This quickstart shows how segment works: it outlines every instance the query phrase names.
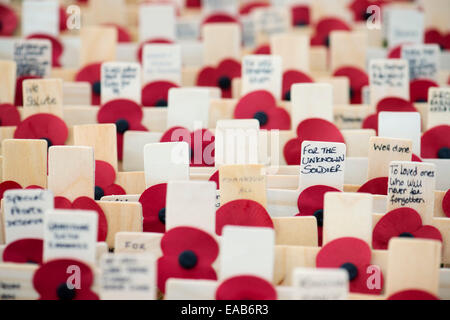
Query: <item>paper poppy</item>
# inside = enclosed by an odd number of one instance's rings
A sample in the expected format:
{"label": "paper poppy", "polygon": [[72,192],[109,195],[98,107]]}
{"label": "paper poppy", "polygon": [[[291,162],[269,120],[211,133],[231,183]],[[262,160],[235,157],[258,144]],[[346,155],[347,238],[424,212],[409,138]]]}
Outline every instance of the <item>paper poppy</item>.
{"label": "paper poppy", "polygon": [[55,209],[69,209],[89,210],[97,212],[98,216],[98,234],[97,241],[101,242],[106,240],[108,229],[108,223],[104,212],[98,204],[92,199],[88,197],[79,197],[72,202],[64,197],[58,196],[54,198],[54,205]]}
{"label": "paper poppy", "polygon": [[319,246],[322,246],[323,233],[324,205],[324,197],[327,192],[341,192],[340,190],[329,186],[321,185],[317,185],[306,188],[302,191],[299,196],[297,202],[299,213],[295,216],[313,216],[317,219],[318,237],[318,242]]}
{"label": "paper poppy", "polygon": [[365,71],[355,67],[347,66],[349,67],[342,67],[336,70],[333,75],[335,77],[343,76],[348,78],[350,83],[350,89],[349,96],[352,104],[362,104],[362,91],[364,87],[369,85],[369,80],[368,76]]}
{"label": "paper poppy", "polygon": [[[14,181],[7,180],[0,183],[0,199],[3,199],[3,195],[5,191],[9,190],[18,189],[23,189],[21,185],[18,183]],[[43,189],[43,188],[39,186],[32,185],[25,188],[26,189]]]}
{"label": "paper poppy", "polygon": [[291,101],[291,88],[293,84],[300,83],[313,83],[314,81],[311,77],[304,73],[300,71],[294,70],[288,70],[283,73],[282,92],[282,96],[285,101]]}
{"label": "paper poppy", "polygon": [[208,24],[211,23],[239,23],[239,21],[233,16],[227,13],[223,12],[217,12],[219,13],[214,13],[208,16],[202,21],[202,25]]}
{"label": "paper poppy", "polygon": [[201,8],[201,0],[186,0],[185,5],[188,8]]}
{"label": "paper poppy", "polygon": [[316,46],[324,46],[329,47],[330,43],[329,37],[331,32],[340,30],[345,31],[351,31],[350,26],[344,21],[338,18],[331,17],[329,18],[324,18],[319,21],[315,27],[315,33],[311,39],[311,45]]}
{"label": "paper poppy", "polygon": [[310,24],[310,9],[308,5],[292,5],[291,7],[292,25],[295,26],[306,26]]}
{"label": "paper poppy", "polygon": [[417,110],[411,102],[401,98],[395,97],[388,97],[379,101],[376,107],[376,113],[368,116],[363,120],[362,127],[364,129],[372,129],[378,132],[378,114],[381,112],[417,112]]}
{"label": "paper poppy", "polygon": [[13,105],[7,103],[5,104],[0,104],[0,126],[17,126],[20,122],[20,114],[16,107]]}
{"label": "paper poppy", "polygon": [[424,41],[427,44],[437,44],[440,46],[441,50],[449,50],[450,48],[450,33],[442,34],[439,30],[435,29],[430,29],[426,31]]}
{"label": "paper poppy", "polygon": [[410,101],[414,103],[427,103],[428,101],[428,92],[430,88],[435,87],[439,87],[439,85],[435,82],[431,80],[425,79],[415,79],[410,82]]}
{"label": "paper poppy", "polygon": [[387,300],[439,300],[439,298],[432,294],[428,292],[421,290],[411,289],[409,290],[405,290],[398,292],[395,293],[388,297]]}
{"label": "paper poppy", "polygon": [[260,55],[270,55],[271,53],[271,49],[270,45],[266,44],[263,44],[256,48],[253,52],[253,54]]}
{"label": "paper poppy", "polygon": [[165,231],[166,196],[167,192],[167,183],[162,183],[150,187],[145,190],[140,196],[139,201],[142,205],[143,219],[143,232],[149,232],[164,233]]}
{"label": "paper poppy", "polygon": [[126,194],[125,190],[119,185],[115,183],[116,177],[116,173],[113,167],[107,162],[99,160],[95,160],[95,200],[100,200],[103,196],[118,195],[122,195]]}
{"label": "paper poppy", "polygon": [[297,128],[297,137],[288,141],[285,145],[283,151],[284,157],[288,165],[300,165],[301,149],[301,145],[304,140],[313,141],[323,141],[345,143],[345,141],[339,129],[332,123],[326,120],[318,118],[310,118],[302,121]]}
{"label": "paper poppy", "polygon": [[442,241],[442,236],[438,229],[432,226],[428,225],[423,226],[421,217],[417,211],[411,208],[404,207],[402,208],[395,209],[385,214],[378,222],[373,229],[372,242],[372,248],[377,249],[384,250],[388,248],[389,239],[396,237],[431,239]]}
{"label": "paper poppy", "polygon": [[422,159],[415,154],[413,152],[411,161],[414,162],[423,162]]}
{"label": "paper poppy", "polygon": [[[94,274],[88,265],[81,261],[69,259],[50,260],[35,271],[33,278],[33,286],[40,296],[39,300],[97,300],[100,298],[91,290],[94,280]],[[71,281],[74,277],[75,274],[78,281],[72,282]]]}
{"label": "paper poppy", "polygon": [[387,195],[388,193],[388,177],[380,177],[369,180],[365,183],[359,188],[357,192],[360,193],[367,193],[375,195]]}
{"label": "paper poppy", "polygon": [[68,129],[64,121],[60,118],[52,114],[44,113],[39,113],[31,116],[22,121],[17,127],[14,133],[14,138],[19,139],[42,139],[47,141],[48,147],[55,145],[64,145],[68,136]]}
{"label": "paper poppy", "polygon": [[450,218],[450,188],[445,194],[443,199],[442,202],[442,209],[445,215]]}
{"label": "paper poppy", "polygon": [[422,135],[421,142],[421,157],[427,159],[450,159],[450,125],[441,125],[432,128],[428,130]]}
{"label": "paper poppy", "polygon": [[20,107],[18,106],[23,106],[23,81],[31,79],[40,79],[40,77],[39,76],[29,75],[25,75],[17,77],[16,82],[15,100],[14,102],[15,106]]}
{"label": "paper poppy", "polygon": [[401,59],[402,51],[402,47],[406,44],[400,44],[390,49],[387,55],[387,58],[390,59]]}
{"label": "paper poppy", "polygon": [[242,275],[229,278],[222,282],[216,290],[215,296],[215,300],[277,300],[277,293],[273,285],[265,279],[256,276],[248,275]]}
{"label": "paper poppy", "polygon": [[60,58],[63,53],[64,49],[63,45],[59,39],[55,38],[55,37],[48,34],[37,33],[28,36],[27,39],[39,39],[48,40],[51,42],[52,50],[52,66],[55,67],[61,67]]}
{"label": "paper poppy", "polygon": [[143,106],[150,107],[167,107],[168,103],[168,93],[171,88],[176,88],[180,87],[176,84],[168,81],[154,81],[145,85],[142,90],[142,102]]}
{"label": "paper poppy", "polygon": [[92,105],[100,105],[101,99],[101,67],[102,63],[93,63],[85,66],[77,73],[75,77],[75,81],[80,82],[89,82],[92,88],[91,93],[91,97]]}
{"label": "paper poppy", "polygon": [[353,15],[353,20],[356,21],[366,21],[370,15],[368,14],[367,13],[367,8],[374,3],[368,0],[353,0],[348,6],[351,11]]}
{"label": "paper poppy", "polygon": [[127,29],[117,24],[112,23],[108,23],[104,25],[107,26],[115,28],[117,31],[118,39],[117,37],[118,43],[127,43],[131,42],[131,36]]}
{"label": "paper poppy", "polygon": [[371,288],[368,287],[368,279],[372,275],[366,271],[371,264],[371,249],[367,243],[357,238],[345,237],[328,242],[318,253],[316,257],[316,264],[317,268],[339,268],[347,271],[349,275],[350,292],[354,293],[371,294],[381,294],[383,283],[383,278],[380,270],[381,282],[379,287]]}
{"label": "paper poppy", "polygon": [[210,177],[208,181],[211,181],[216,183],[216,190],[220,190],[219,175],[219,170],[216,170]]}
{"label": "paper poppy", "polygon": [[262,1],[249,1],[249,2],[242,4],[239,10],[240,15],[247,15],[251,13],[254,9],[269,7],[270,5],[269,3]]}
{"label": "paper poppy", "polygon": [[123,136],[125,132],[129,130],[140,131],[149,131],[141,123],[143,116],[142,108],[138,104],[131,100],[125,99],[115,99],[108,102],[101,107],[97,115],[97,119],[98,123],[115,123],[117,130],[117,143],[118,159],[122,161],[123,153]]}
{"label": "paper poppy", "polygon": [[166,232],[161,241],[162,256],[157,260],[158,280],[158,288],[164,293],[167,279],[172,278],[197,279],[216,280],[217,276],[215,271],[211,266],[218,256],[219,251],[219,247],[215,239],[207,233],[199,229],[190,227],[176,227]]}
{"label": "paper poppy", "polygon": [[168,39],[158,38],[153,38],[155,39],[150,39],[141,43],[137,51],[137,58],[140,63],[142,63],[142,61],[143,49],[146,44],[171,44],[174,42]]}
{"label": "paper poppy", "polygon": [[221,88],[222,98],[232,98],[232,83],[233,79],[241,77],[241,64],[237,61],[233,59],[223,59],[217,67],[203,67],[198,74],[196,84],[197,82],[197,86],[216,87]]}
{"label": "paper poppy", "polygon": [[62,6],[60,6],[59,9],[59,31],[62,32],[67,30],[67,24],[68,16],[66,12],[66,8]]}
{"label": "paper poppy", "polygon": [[222,235],[223,228],[228,225],[241,226],[273,228],[273,222],[270,216],[262,205],[252,200],[243,199],[231,201],[221,206],[216,212],[216,235]]}
{"label": "paper poppy", "polygon": [[28,238],[14,241],[8,244],[5,248],[3,252],[3,262],[18,263],[28,263],[41,264],[43,257],[43,239],[34,239]]}
{"label": "paper poppy", "polygon": [[15,12],[12,8],[4,4],[0,4],[0,36],[9,36],[13,35],[17,27],[18,23],[18,17]]}
{"label": "paper poppy", "polygon": [[260,128],[270,130],[274,129],[283,130],[290,130],[291,121],[289,113],[284,108],[277,107],[276,100],[270,92],[263,90],[258,90],[249,93],[240,99],[235,108],[234,113],[234,119],[257,119],[260,124]]}
{"label": "paper poppy", "polygon": [[190,152],[190,165],[194,167],[207,166],[214,166],[214,160],[215,152],[214,148],[215,144],[215,137],[208,129],[201,129],[191,132],[187,129],[183,127],[172,127],[163,134],[159,142],[175,142],[182,141],[188,143]]}

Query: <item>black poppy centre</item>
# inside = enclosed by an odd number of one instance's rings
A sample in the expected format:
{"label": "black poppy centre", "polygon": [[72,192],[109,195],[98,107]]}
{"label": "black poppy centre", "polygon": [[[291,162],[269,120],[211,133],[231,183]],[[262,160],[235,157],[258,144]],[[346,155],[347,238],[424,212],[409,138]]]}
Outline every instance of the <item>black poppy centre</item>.
{"label": "black poppy centre", "polygon": [[191,269],[195,267],[197,265],[198,259],[197,255],[192,251],[190,250],[185,250],[187,251],[183,251],[179,256],[178,260],[181,267],[185,269]]}
{"label": "black poppy centre", "polygon": [[443,147],[439,149],[438,154],[438,158],[441,159],[450,159],[450,147]]}
{"label": "black poppy centre", "polygon": [[166,210],[165,208],[161,208],[158,213],[158,218],[162,224],[165,224],[166,222]]}
{"label": "black poppy centre", "polygon": [[104,191],[101,187],[97,186],[95,186],[95,200],[97,200],[97,201],[101,199],[104,195]]}
{"label": "black poppy centre", "polygon": [[129,122],[127,120],[123,119],[118,119],[120,120],[117,120],[115,124],[116,124],[116,129],[118,133],[122,134],[128,130],[129,130]]}
{"label": "black poppy centre", "polygon": [[263,111],[259,111],[254,114],[253,118],[259,121],[260,125],[262,126],[266,124],[267,124],[268,120],[268,114]]}
{"label": "black poppy centre", "polygon": [[43,137],[41,138],[39,138],[46,141],[47,143],[48,148],[52,146],[53,145],[51,140],[49,138]]}
{"label": "black poppy centre", "polygon": [[101,92],[101,82],[99,81],[97,81],[92,84],[92,90],[94,94],[100,96]]}
{"label": "black poppy centre", "polygon": [[313,215],[316,219],[317,221],[317,225],[320,227],[324,226],[323,225],[323,209],[318,209],[320,210],[315,211]]}
{"label": "black poppy centre", "polygon": [[414,238],[414,235],[408,232],[404,232],[400,234],[399,237],[404,238]]}
{"label": "black poppy centre", "polygon": [[157,100],[156,105],[156,107],[167,107],[168,105],[168,104],[167,100],[162,98],[162,99]]}
{"label": "black poppy centre", "polygon": [[348,262],[341,265],[340,268],[346,270],[349,276],[349,280],[351,281],[355,279],[358,275],[358,270],[356,266],[352,263],[351,263]]}
{"label": "black poppy centre", "polygon": [[223,90],[227,90],[231,88],[231,78],[227,76],[221,76],[218,80],[217,85],[218,83],[219,88]]}
{"label": "black poppy centre", "polygon": [[74,289],[69,288],[67,283],[65,282],[59,285],[57,289],[57,295],[60,300],[72,300],[75,298],[76,294],[76,290],[73,288]]}

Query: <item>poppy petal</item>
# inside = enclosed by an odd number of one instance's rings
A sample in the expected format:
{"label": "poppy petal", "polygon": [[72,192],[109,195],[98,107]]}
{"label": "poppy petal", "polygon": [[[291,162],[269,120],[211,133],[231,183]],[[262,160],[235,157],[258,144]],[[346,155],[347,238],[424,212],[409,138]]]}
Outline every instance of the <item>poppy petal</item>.
{"label": "poppy petal", "polygon": [[450,218],[450,188],[445,194],[443,199],[442,202],[442,209],[446,216]]}
{"label": "poppy petal", "polygon": [[6,246],[3,252],[3,262],[20,263],[30,263],[41,264],[43,256],[43,239],[21,239],[10,243]]}
{"label": "poppy petal", "polygon": [[278,107],[274,107],[276,108],[271,108],[266,111],[267,116],[268,120],[266,124],[260,126],[261,129],[272,130],[289,130],[291,127],[291,119],[289,114],[284,108]]}
{"label": "poppy petal", "polygon": [[98,123],[115,123],[120,120],[126,120],[129,126],[132,124],[140,124],[143,118],[143,112],[141,107],[135,102],[131,100],[125,99],[115,99],[108,102],[101,107],[98,113],[97,117]]}
{"label": "poppy petal", "polygon": [[321,185],[316,185],[307,188],[302,191],[299,196],[297,202],[298,207],[299,211],[302,216],[313,216],[315,212],[319,210],[323,210],[324,206],[324,197],[327,192],[342,192],[335,188],[329,186]]}
{"label": "poppy petal", "polygon": [[271,283],[262,278],[254,276],[247,276],[238,276],[230,278],[221,283],[219,287],[217,288],[215,296],[216,300],[277,300],[277,294],[275,289]]}
{"label": "poppy petal", "polygon": [[432,294],[425,291],[419,290],[405,290],[403,291],[397,292],[388,297],[387,300],[439,300],[439,298]]}
{"label": "poppy petal", "polygon": [[104,212],[98,204],[92,199],[88,197],[80,197],[74,200],[72,205],[73,209],[90,210],[97,212],[98,216],[98,236],[97,241],[105,241],[107,236],[108,228],[108,223]]}
{"label": "poppy petal", "polygon": [[118,41],[118,43],[127,43],[131,42],[131,36],[127,29],[117,24],[112,23],[108,23],[103,25],[113,27],[117,30],[118,37],[117,39]]}
{"label": "poppy petal", "polygon": [[241,77],[241,66],[240,62],[239,62],[234,59],[223,59],[216,68],[218,77],[226,76],[232,79],[236,78]]}
{"label": "poppy petal", "polygon": [[332,31],[337,31],[341,30],[344,31],[351,31],[351,27],[344,21],[338,18],[325,18],[320,20],[317,24],[315,28],[315,33],[311,40],[311,45],[321,45],[329,46],[329,36]]}
{"label": "poppy petal", "polygon": [[429,225],[424,225],[417,230],[411,233],[415,238],[424,239],[428,239],[437,240],[441,242],[443,241],[442,235],[439,230],[433,226]]}
{"label": "poppy petal", "polygon": [[116,178],[116,174],[114,168],[107,162],[99,160],[95,160],[95,186],[99,186],[103,189],[110,185],[114,183]]}
{"label": "poppy petal", "polygon": [[183,127],[173,127],[169,129],[161,136],[160,142],[173,142],[184,141],[188,143],[190,146],[191,142],[191,134],[188,129],[187,129]]}
{"label": "poppy petal", "polygon": [[439,86],[436,82],[426,79],[416,79],[410,82],[410,99],[412,102],[421,103],[427,103],[428,101],[428,93],[430,88],[435,87],[439,87]]}
{"label": "poppy petal", "polygon": [[80,289],[75,289],[75,294],[73,300],[98,300],[99,298],[95,293],[90,290],[93,283],[94,277],[93,273],[89,266],[81,261],[68,259],[59,259],[57,260],[52,260],[44,264],[34,273],[33,280],[33,286],[40,295],[40,300],[57,300],[61,299],[58,295],[58,289],[62,285],[67,283],[67,281],[73,274],[66,272],[71,267],[75,266],[78,268],[80,277],[79,281],[80,285]]}
{"label": "poppy petal", "polygon": [[[210,155],[206,154],[205,153],[206,148],[214,148],[215,136],[207,129],[200,129],[191,133],[190,142],[191,140],[191,165],[196,167],[201,166],[214,166],[214,149]],[[201,141],[196,141],[198,136],[201,138]],[[211,155],[212,159],[209,159]]]}
{"label": "poppy petal", "polygon": [[269,7],[270,5],[269,3],[261,1],[250,1],[250,2],[242,4],[239,10],[240,15],[247,15],[251,13],[254,9],[261,8]]}
{"label": "poppy petal", "polygon": [[64,47],[62,43],[59,39],[47,34],[38,33],[27,36],[27,39],[41,39],[48,40],[51,42],[52,48],[52,66],[55,67],[61,67],[60,59],[62,54],[63,54],[64,48]]}
{"label": "poppy petal", "polygon": [[72,204],[69,199],[60,196],[56,196],[55,198],[54,196],[54,205],[55,209],[71,209],[73,208]]}
{"label": "poppy petal", "polygon": [[80,70],[75,76],[75,80],[79,82],[86,82],[90,83],[92,87],[91,96],[93,105],[100,105],[101,99],[101,85],[100,87],[101,79],[101,63],[93,63],[87,65]]}
{"label": "poppy petal", "polygon": [[[212,181],[216,183],[216,190],[220,190],[219,177],[219,170],[216,170],[213,175],[212,174],[208,181]],[[449,210],[450,208],[450,195],[449,197]]]}
{"label": "poppy petal", "polygon": [[291,100],[291,93],[290,93],[292,85],[298,83],[313,83],[314,81],[312,78],[305,73],[295,70],[288,70],[283,73],[282,88],[282,96],[284,100],[289,101]]}
{"label": "poppy petal", "polygon": [[208,66],[206,66],[200,70],[197,76],[197,86],[202,86],[213,87],[217,85],[217,81],[218,79],[217,75],[216,68]]}
{"label": "poppy petal", "polygon": [[168,93],[171,88],[178,88],[179,86],[171,82],[167,81],[154,81],[146,84],[142,90],[142,102],[143,106],[148,107],[167,107],[168,103]]}
{"label": "poppy petal", "polygon": [[202,23],[202,25],[210,23],[238,23],[238,20],[234,17],[228,14],[224,13],[216,13],[211,15],[210,15],[205,18]]}
{"label": "poppy petal", "polygon": [[0,126],[17,126],[20,122],[20,114],[16,107],[14,105],[8,104],[0,104]]}
{"label": "poppy petal", "polygon": [[263,227],[273,228],[273,223],[271,218],[264,207],[256,201],[243,199],[241,200],[237,200],[231,201],[221,206],[216,212],[216,234],[221,235],[224,227],[228,225],[240,226]]}
{"label": "poppy petal", "polygon": [[270,45],[266,44],[264,44],[256,48],[253,52],[253,54],[260,55],[270,55],[271,53],[271,49]]}
{"label": "poppy petal", "polygon": [[376,134],[378,131],[378,114],[373,114],[368,116],[363,120],[362,127],[364,129],[371,129],[375,130]]}
{"label": "poppy petal", "polygon": [[390,239],[407,233],[411,234],[419,229],[422,225],[422,219],[415,209],[404,207],[406,208],[401,208],[395,209],[385,214],[374,227],[372,237],[372,245],[373,249],[384,250],[388,248],[388,244]]}
{"label": "poppy petal", "polygon": [[120,185],[116,184],[112,184],[104,188],[104,194],[105,196],[118,195],[125,195],[126,193],[126,192]]}
{"label": "poppy petal", "polygon": [[15,12],[12,8],[4,4],[0,4],[0,19],[1,25],[0,32],[0,36],[12,36],[17,27],[18,23],[18,17]]}
{"label": "poppy petal", "polygon": [[267,112],[268,109],[276,107],[276,101],[273,95],[269,92],[265,90],[259,90],[248,93],[240,99],[235,108],[234,113],[234,119],[253,119],[256,113],[261,112]]}
{"label": "poppy petal", "polygon": [[344,76],[348,78],[350,82],[350,96],[352,104],[362,104],[362,91],[364,87],[369,85],[369,79],[367,73],[363,70],[353,67],[341,67],[334,72],[333,76],[336,77],[340,76]]}
{"label": "poppy petal", "polygon": [[450,125],[443,125],[437,126],[427,131],[422,135],[421,142],[421,157],[427,159],[433,159],[437,158],[448,159],[450,158],[450,139],[447,137],[450,137]]}
{"label": "poppy petal", "polygon": [[18,125],[14,134],[14,138],[19,139],[47,139],[51,145],[64,145],[67,139],[68,135],[68,129],[64,121],[58,117],[51,114],[44,113],[40,113],[31,116],[27,118]]}
{"label": "poppy petal", "polygon": [[291,7],[292,23],[293,26],[306,26],[310,24],[310,9],[308,5],[297,5],[293,4]]}
{"label": "poppy petal", "polygon": [[357,192],[360,193],[367,193],[377,195],[387,195],[388,191],[388,177],[377,177],[379,178],[375,178],[368,181],[359,188]]}
{"label": "poppy petal", "polygon": [[299,138],[295,138],[290,140],[285,144],[285,145],[283,149],[283,153],[285,160],[288,165],[298,165],[300,164],[301,152],[301,148],[302,140]]}
{"label": "poppy petal", "polygon": [[178,227],[168,230],[161,240],[161,247],[164,257],[175,257],[178,259],[179,255],[185,251],[193,251],[197,256],[200,264],[205,265],[210,265],[215,261],[219,253],[219,247],[217,241],[209,234],[199,229],[191,227]]}
{"label": "poppy petal", "polygon": [[33,79],[40,79],[40,77],[39,76],[23,75],[24,76],[19,76],[16,80],[16,84],[15,99],[14,103],[16,107],[23,106],[23,81]]}
{"label": "poppy petal", "polygon": [[143,232],[150,232],[165,233],[165,212],[166,202],[167,184],[163,183],[150,187],[143,192],[140,197],[139,200],[142,206],[143,218]]}

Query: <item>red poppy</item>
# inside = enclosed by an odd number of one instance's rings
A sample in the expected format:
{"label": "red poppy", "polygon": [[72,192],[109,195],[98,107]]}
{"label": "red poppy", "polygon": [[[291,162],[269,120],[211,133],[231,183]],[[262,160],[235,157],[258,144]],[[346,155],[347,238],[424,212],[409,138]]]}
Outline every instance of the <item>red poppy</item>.
{"label": "red poppy", "polygon": [[[94,274],[88,265],[78,260],[66,259],[55,260],[49,261],[41,266],[34,274],[33,279],[33,286],[40,295],[40,300],[99,300],[99,297],[91,290],[94,280]],[[72,283],[71,280],[74,275],[74,271],[79,277],[79,283]]]}
{"label": "red poppy", "polygon": [[118,39],[117,37],[118,43],[127,43],[131,42],[131,36],[127,29],[117,24],[112,23],[108,23],[104,25],[107,26],[114,27],[117,31]]}
{"label": "red poppy", "polygon": [[411,161],[414,162],[423,162],[420,157],[419,158],[416,154],[412,154],[412,158]]}
{"label": "red poppy", "polygon": [[402,52],[402,48],[406,43],[405,44],[401,44],[394,47],[390,49],[387,55],[388,59],[401,59]]}
{"label": "red poppy", "polygon": [[19,76],[16,80],[16,85],[15,100],[14,102],[15,106],[23,106],[23,81],[31,79],[38,79],[42,78],[38,76],[26,75],[22,75],[24,76]]}
{"label": "red poppy", "polygon": [[98,204],[92,199],[88,197],[79,197],[71,203],[67,198],[58,196],[54,198],[54,205],[55,209],[70,209],[89,210],[97,212],[98,216],[98,234],[97,241],[101,242],[106,240],[108,229],[108,223],[104,212]]}
{"label": "red poppy", "polygon": [[202,21],[202,25],[212,23],[239,23],[239,21],[234,17],[227,13],[215,13],[208,16]]}
{"label": "red poppy", "polygon": [[80,70],[75,76],[75,80],[79,82],[88,82],[92,86],[91,95],[92,105],[100,105],[101,97],[101,67],[102,63],[93,63],[87,65]]}
{"label": "red poppy", "polygon": [[368,0],[353,0],[348,6],[352,13],[353,13],[353,17],[354,21],[366,21],[368,17],[367,10],[367,9],[371,4],[372,6],[372,2]]}
{"label": "red poppy", "polygon": [[444,196],[442,203],[442,209],[445,215],[450,218],[450,189],[449,189]]}
{"label": "red poppy", "polygon": [[59,31],[62,32],[67,30],[67,24],[68,16],[66,12],[66,8],[62,6],[60,6],[59,9]]}
{"label": "red poppy", "polygon": [[[0,199],[3,199],[3,195],[5,191],[15,189],[22,189],[22,186],[18,183],[17,182],[8,180],[9,181],[4,181],[1,183],[0,184]],[[39,186],[32,185],[25,188],[26,189],[43,189],[43,188]]]}
{"label": "red poppy", "polygon": [[216,184],[216,189],[219,190],[220,190],[219,175],[219,170],[216,170],[213,174],[209,179],[209,181],[215,182]]}
{"label": "red poppy", "polygon": [[199,229],[190,227],[178,227],[167,231],[161,240],[161,248],[163,255],[157,260],[158,280],[158,288],[164,293],[167,279],[172,278],[197,279],[216,280],[217,276],[215,271],[211,266],[218,256],[219,248],[215,239],[207,233]]}
{"label": "red poppy", "polygon": [[368,181],[359,188],[357,192],[360,193],[367,193],[375,195],[387,195],[388,193],[388,177],[377,177],[379,178],[375,178]]}
{"label": "red poppy", "polygon": [[201,0],[186,0],[185,6],[188,8],[201,8]]}
{"label": "red poppy", "polygon": [[228,225],[273,228],[273,222],[270,216],[262,205],[252,200],[243,199],[231,201],[221,206],[216,212],[216,235],[222,235],[223,228]]}
{"label": "red poppy", "polygon": [[449,50],[450,48],[450,33],[442,34],[439,30],[435,29],[430,29],[426,31],[424,40],[426,44],[437,44],[440,46],[441,50]]}
{"label": "red poppy", "polygon": [[291,9],[292,21],[292,25],[295,26],[306,26],[310,24],[310,10],[309,6],[305,5],[292,5]]}
{"label": "red poppy", "polygon": [[306,188],[299,195],[297,203],[299,212],[296,216],[313,216],[317,219],[318,235],[318,242],[319,246],[322,246],[323,234],[323,219],[324,197],[327,192],[340,192],[340,190],[329,186],[321,185],[317,185]]}
{"label": "red poppy", "polygon": [[273,285],[265,279],[259,277],[248,275],[242,275],[229,278],[221,283],[217,289],[215,295],[215,300],[277,300],[277,292]]}
{"label": "red poppy", "polygon": [[20,263],[30,263],[41,264],[43,257],[43,239],[21,239],[10,243],[6,246],[3,252],[3,262]]}
{"label": "red poppy", "polygon": [[270,92],[263,90],[258,90],[247,94],[239,100],[234,111],[234,119],[257,119],[260,124],[260,128],[270,130],[274,129],[283,130],[290,130],[291,121],[289,113],[284,108],[277,107],[276,100]]}
{"label": "red poppy", "polygon": [[270,45],[266,44],[264,44],[256,48],[253,52],[253,54],[262,55],[270,55],[271,53],[271,49]]}
{"label": "red poppy", "polygon": [[381,276],[381,287],[369,288],[367,279],[372,275],[366,271],[371,264],[371,249],[367,243],[357,238],[345,237],[328,242],[319,252],[316,257],[316,264],[317,268],[340,268],[346,270],[349,275],[350,292],[354,293],[373,294],[380,294],[382,290],[383,280]]}
{"label": "red poppy", "polygon": [[439,85],[435,82],[431,80],[425,79],[415,79],[410,82],[410,101],[414,103],[427,103],[428,101],[428,92],[430,88],[435,87],[439,87]]}
{"label": "red poppy", "polygon": [[171,88],[178,88],[178,85],[168,81],[155,81],[147,84],[143,87],[142,92],[142,102],[143,106],[148,107],[167,107],[168,103],[168,93]]}
{"label": "red poppy", "polygon": [[113,167],[107,162],[99,160],[95,160],[95,200],[100,200],[103,196],[116,195],[122,195],[126,194],[125,190],[119,185],[114,183],[116,179],[116,173]]}
{"label": "red poppy", "polygon": [[214,154],[215,156],[214,145],[215,137],[208,129],[201,129],[191,132],[187,129],[183,127],[173,127],[166,131],[161,137],[160,142],[174,142],[183,141],[189,143],[190,153],[190,165],[194,167],[209,166],[214,166]]}
{"label": "red poppy", "polygon": [[17,126],[20,122],[20,114],[16,107],[13,105],[7,103],[5,104],[0,104],[0,126]]}
{"label": "red poppy", "polygon": [[442,159],[450,159],[450,125],[441,125],[432,128],[428,130],[422,135],[421,142],[421,157],[427,159],[433,159],[437,158]]}
{"label": "red poppy", "polygon": [[115,99],[108,102],[101,107],[97,115],[97,119],[98,123],[112,123],[116,124],[117,132],[117,147],[119,160],[122,160],[123,154],[123,136],[125,132],[129,130],[142,131],[149,131],[141,123],[143,116],[142,108],[136,102],[126,99]]}
{"label": "red poppy", "polygon": [[378,114],[381,112],[417,112],[417,110],[411,102],[401,98],[395,97],[388,97],[379,101],[376,107],[376,113],[368,116],[364,120],[362,124],[362,128],[367,129],[372,129],[378,132]]}
{"label": "red poppy", "polygon": [[297,137],[288,141],[285,145],[283,151],[284,157],[288,165],[300,165],[301,149],[301,145],[304,140],[313,141],[323,141],[345,143],[345,141],[339,129],[332,123],[326,120],[317,118],[310,118],[302,121],[297,128]]}
{"label": "red poppy", "polygon": [[364,87],[369,85],[369,79],[367,74],[362,70],[358,68],[349,66],[347,67],[342,67],[336,70],[333,75],[334,77],[343,76],[347,77],[350,82],[350,94],[349,94],[352,104],[362,104],[362,91]]}
{"label": "red poppy", "polygon": [[288,70],[284,72],[283,76],[282,91],[282,95],[283,99],[287,101],[291,101],[291,88],[293,84],[300,83],[313,83],[314,81],[311,77],[304,73],[300,71],[294,70]]}
{"label": "red poppy", "polygon": [[154,39],[150,39],[141,43],[138,49],[137,54],[137,58],[140,63],[142,63],[142,61],[143,49],[146,44],[172,44],[173,42],[173,41],[166,39],[160,38],[156,38]]}
{"label": "red poppy", "polygon": [[43,139],[47,141],[48,147],[55,145],[64,145],[68,136],[68,129],[64,121],[58,117],[52,114],[40,113],[31,116],[22,121],[17,127],[14,133],[14,138],[19,139]]}
{"label": "red poppy", "polygon": [[373,229],[372,246],[375,249],[379,249],[384,250],[388,248],[389,239],[397,237],[432,239],[438,240],[442,242],[442,236],[438,229],[432,226],[427,225],[423,226],[421,218],[417,211],[411,208],[404,207],[402,208],[395,209],[387,213],[381,218]]}
{"label": "red poppy", "polygon": [[222,93],[223,98],[232,98],[232,80],[241,76],[241,64],[237,61],[233,59],[223,59],[217,67],[204,67],[198,74],[196,84],[197,82],[197,86],[216,87],[220,88]]}
{"label": "red poppy", "polygon": [[15,12],[14,9],[4,4],[0,4],[0,36],[9,36],[13,35],[17,27],[18,23],[18,17]]}
{"label": "red poppy", "polygon": [[162,183],[150,187],[145,190],[140,196],[139,201],[142,205],[143,217],[143,231],[148,232],[165,233],[165,214],[167,187],[167,183]]}
{"label": "red poppy", "polygon": [[329,47],[330,42],[329,41],[329,37],[331,32],[340,30],[345,31],[351,31],[351,27],[344,21],[338,18],[331,17],[329,18],[324,18],[319,21],[315,27],[315,33],[311,39],[311,45],[316,46],[324,46]]}
{"label": "red poppy", "polygon": [[409,290],[405,290],[397,292],[391,295],[386,299],[388,300],[439,300],[439,298],[432,294],[428,292],[421,290],[411,289]]}
{"label": "red poppy", "polygon": [[64,49],[63,45],[60,40],[48,34],[38,33],[27,36],[27,39],[39,39],[48,40],[51,42],[52,50],[52,66],[55,67],[61,67],[60,58],[63,53]]}
{"label": "red poppy", "polygon": [[261,8],[269,7],[270,5],[269,3],[261,1],[252,1],[242,4],[239,10],[240,15],[247,15],[251,13],[254,9]]}

